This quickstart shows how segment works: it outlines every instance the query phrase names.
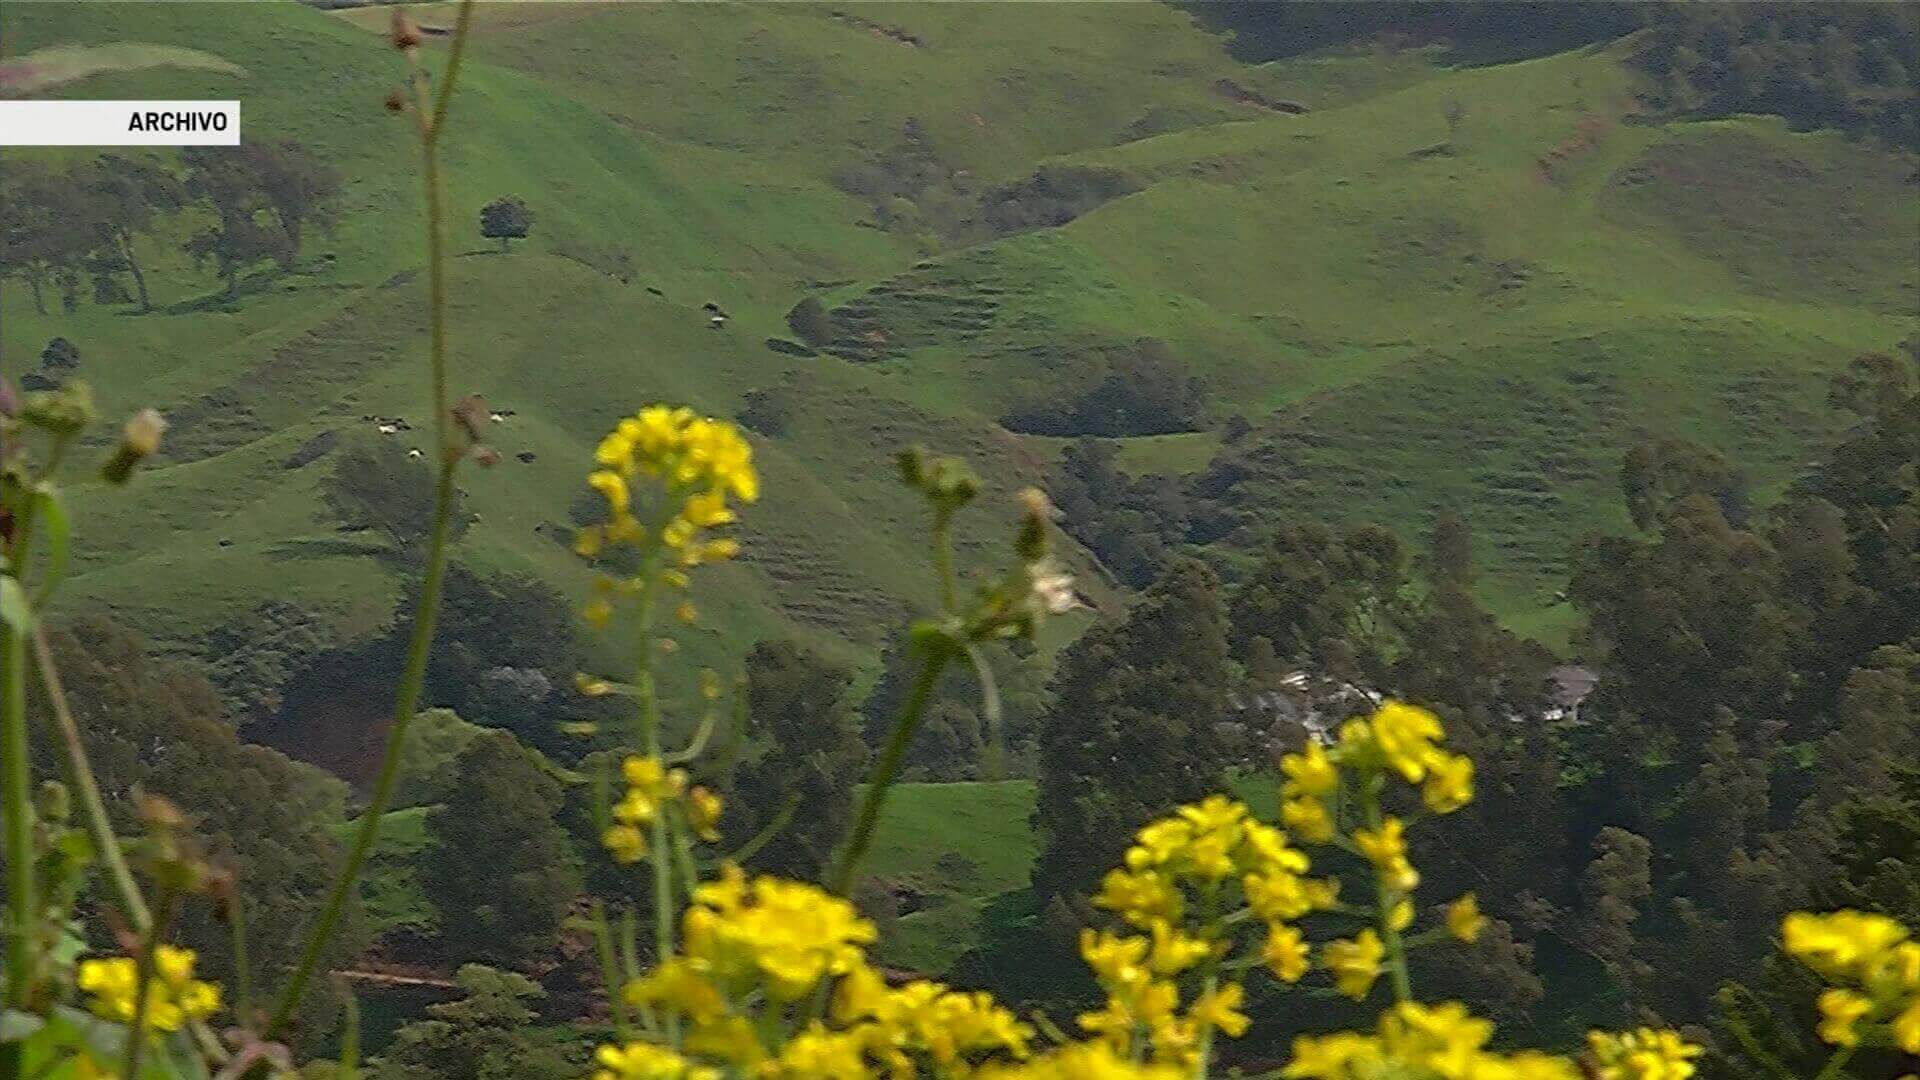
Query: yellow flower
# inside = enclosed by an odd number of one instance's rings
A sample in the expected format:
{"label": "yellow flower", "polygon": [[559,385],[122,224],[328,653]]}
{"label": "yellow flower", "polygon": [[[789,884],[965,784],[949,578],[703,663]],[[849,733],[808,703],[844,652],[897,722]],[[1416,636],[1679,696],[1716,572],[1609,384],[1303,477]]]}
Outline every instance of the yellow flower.
{"label": "yellow flower", "polygon": [[1358,1001],[1366,997],[1380,972],[1380,966],[1385,954],[1384,944],[1372,929],[1361,930],[1355,939],[1336,939],[1323,947],[1323,965],[1334,974],[1336,990]]}
{"label": "yellow flower", "polygon": [[1900,923],[1886,916],[1850,910],[1843,910],[1825,914],[1795,912],[1786,916],[1782,924],[1783,948],[1791,955],[1813,970],[1830,978],[1856,976],[1907,937],[1908,932]]}
{"label": "yellow flower", "polygon": [[1354,844],[1366,858],[1374,864],[1384,885],[1388,888],[1407,893],[1418,885],[1419,876],[1405,855],[1404,824],[1398,817],[1387,816],[1378,830],[1358,829],[1353,836]]}
{"label": "yellow flower", "polygon": [[1424,778],[1434,754],[1434,742],[1443,736],[1442,724],[1434,714],[1424,709],[1391,700],[1375,711],[1369,719],[1373,742],[1385,764],[1398,773],[1409,783],[1418,783]]}
{"label": "yellow flower", "polygon": [[1873,1002],[1864,996],[1849,990],[1829,988],[1818,997],[1817,1005],[1823,1019],[1818,1026],[1818,1034],[1823,1041],[1836,1046],[1857,1046],[1859,1036],[1855,1024],[1873,1010]]}
{"label": "yellow flower", "polygon": [[[155,948],[152,971],[146,985],[146,1009],[144,1022],[150,1030],[167,1031],[177,1030],[183,1023],[206,1018],[219,1010],[221,993],[216,985],[192,978],[196,956],[194,951],[160,943]],[[77,986],[91,996],[90,1006],[96,1015],[121,1023],[132,1023],[140,996],[137,963],[131,956],[82,960],[77,973]]]}
{"label": "yellow flower", "polygon": [[1301,753],[1285,755],[1281,761],[1281,768],[1287,779],[1282,793],[1290,797],[1298,795],[1322,798],[1335,792],[1339,781],[1337,770],[1331,758],[1318,742],[1309,741]]}
{"label": "yellow flower", "polygon": [[1468,943],[1475,942],[1484,929],[1487,923],[1478,906],[1476,894],[1468,892],[1447,906],[1445,919],[1448,930],[1458,940]]}
{"label": "yellow flower", "polygon": [[1162,876],[1151,871],[1137,872],[1114,868],[1103,879],[1101,889],[1093,901],[1096,906],[1119,913],[1129,924],[1146,929],[1156,920],[1179,922],[1184,905],[1180,891]]}
{"label": "yellow flower", "polygon": [[1892,1020],[1891,1029],[1895,1042],[1904,1052],[1914,1055],[1920,1055],[1920,997],[1915,997],[1909,1005]]}
{"label": "yellow flower", "polygon": [[1256,916],[1267,922],[1288,921],[1301,918],[1319,906],[1315,904],[1315,892],[1309,887],[1312,883],[1292,873],[1278,871],[1264,874],[1248,874],[1242,880],[1242,888],[1248,904]]}
{"label": "yellow flower", "polygon": [[1406,930],[1412,923],[1414,919],[1414,907],[1411,901],[1403,898],[1393,905],[1389,910],[1387,914],[1386,924],[1389,929],[1396,933]]}
{"label": "yellow flower", "polygon": [[593,1075],[593,1080],[719,1080],[719,1070],[694,1064],[670,1048],[637,1041],[622,1045],[602,1044],[596,1051],[595,1059],[599,1067]]}
{"label": "yellow flower", "polygon": [[663,1005],[690,1018],[698,1025],[713,1025],[727,1013],[727,1004],[719,990],[684,957],[670,957],[642,978],[629,982],[623,989],[623,998],[631,1005]]}
{"label": "yellow flower", "polygon": [[1277,977],[1288,983],[1298,982],[1306,973],[1309,967],[1309,950],[1302,933],[1297,927],[1283,924],[1269,925],[1269,931],[1262,953],[1262,960]]}
{"label": "yellow flower", "polygon": [[1281,807],[1281,820],[1286,827],[1302,839],[1312,843],[1327,843],[1332,839],[1334,832],[1333,820],[1325,804],[1317,798],[1304,797],[1284,800]]}
{"label": "yellow flower", "polygon": [[1238,1011],[1244,996],[1242,985],[1228,982],[1197,997],[1189,1010],[1189,1017],[1205,1027],[1215,1029],[1232,1038],[1239,1038],[1250,1026],[1250,1018]]}
{"label": "yellow flower", "polygon": [[1188,936],[1164,920],[1156,920],[1151,926],[1152,944],[1147,965],[1156,975],[1164,977],[1174,975],[1191,967],[1207,957],[1213,950],[1212,944],[1204,940]]}
{"label": "yellow flower", "polygon": [[717,842],[720,838],[718,826],[724,803],[722,796],[702,786],[695,786],[688,793],[686,806],[689,823],[698,837],[709,842]]}
{"label": "yellow flower", "polygon": [[976,1080],[1181,1080],[1189,1074],[1175,1065],[1161,1062],[1135,1062],[1107,1042],[1071,1043],[1047,1055],[1016,1065],[995,1064],[975,1073]]}
{"label": "yellow flower", "polygon": [[1428,761],[1429,774],[1423,789],[1423,799],[1428,808],[1438,814],[1449,814],[1462,808],[1472,800],[1474,792],[1473,783],[1474,767],[1472,759],[1464,755],[1453,755],[1437,752]]}
{"label": "yellow flower", "polygon": [[1588,1038],[1590,1054],[1596,1066],[1596,1080],[1686,1080],[1697,1071],[1691,1061],[1703,1052],[1700,1047],[1687,1043],[1674,1031],[1643,1028],[1623,1033],[1590,1032]]}
{"label": "yellow flower", "polygon": [[1484,1049],[1493,1031],[1491,1023],[1475,1017],[1458,1002],[1429,1006],[1409,1002],[1397,1004],[1381,1014],[1374,1035],[1344,1032],[1318,1037],[1301,1037],[1295,1040],[1292,1059],[1281,1075],[1289,1080],[1384,1080],[1389,1077],[1425,1080],[1581,1080],[1583,1074],[1566,1059],[1528,1051],[1504,1056]]}
{"label": "yellow flower", "polygon": [[646,855],[647,845],[643,832],[632,824],[616,824],[607,828],[602,834],[602,842],[616,862],[626,864],[637,862]]}
{"label": "yellow flower", "polygon": [[724,988],[740,993],[758,986],[777,1001],[792,1001],[804,995],[826,977],[844,975],[863,961],[862,948],[876,940],[875,928],[846,901],[810,884],[764,876],[749,882],[737,866],[728,865],[720,880],[699,885],[682,919],[685,952]]}

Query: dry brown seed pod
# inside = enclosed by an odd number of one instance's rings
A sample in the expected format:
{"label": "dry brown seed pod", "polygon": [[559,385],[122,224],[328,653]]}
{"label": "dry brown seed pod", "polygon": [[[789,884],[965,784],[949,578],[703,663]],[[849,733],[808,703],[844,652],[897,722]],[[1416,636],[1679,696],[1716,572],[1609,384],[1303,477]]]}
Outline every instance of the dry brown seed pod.
{"label": "dry brown seed pod", "polygon": [[418,25],[400,8],[396,7],[393,11],[391,20],[390,39],[394,47],[403,50],[417,48],[424,39]]}
{"label": "dry brown seed pod", "polygon": [[384,101],[384,107],[388,112],[399,113],[405,111],[407,104],[406,96],[401,88],[395,88],[389,92]]}

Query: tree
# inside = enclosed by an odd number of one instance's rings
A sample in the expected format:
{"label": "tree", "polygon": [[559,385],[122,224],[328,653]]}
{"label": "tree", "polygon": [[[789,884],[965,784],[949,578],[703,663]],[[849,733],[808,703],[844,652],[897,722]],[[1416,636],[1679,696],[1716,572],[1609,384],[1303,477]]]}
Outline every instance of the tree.
{"label": "tree", "polygon": [[[373,530],[386,534],[399,556],[412,557],[430,536],[435,503],[435,480],[424,463],[407,458],[395,449],[367,441],[356,441],[336,452],[332,468],[320,484],[321,498],[345,528],[352,530]],[[457,540],[466,528],[469,520],[456,499],[449,524],[450,538]]]}
{"label": "tree", "polygon": [[798,810],[751,862],[757,870],[803,879],[818,878],[850,820],[853,790],[864,774],[868,758],[853,711],[845,700],[849,675],[790,643],[775,641],[757,644],[746,660],[748,733],[766,746],[759,759],[742,766],[733,779],[724,824],[729,845],[736,845],[760,833],[788,806]]}
{"label": "tree", "polygon": [[285,234],[277,235],[259,220],[266,207],[254,156],[232,148],[189,147],[182,153],[188,167],[184,183],[188,195],[209,205],[217,221],[188,239],[182,248],[199,264],[212,263],[224,284],[224,295],[230,299],[238,295],[239,275],[253,265],[271,257],[286,262]]}
{"label": "tree", "polygon": [[494,728],[473,738],[455,761],[456,780],[442,807],[428,818],[427,829],[435,843],[423,859],[421,871],[424,889],[439,911],[442,934],[453,954],[511,966],[524,965],[552,951],[567,907],[580,890],[577,860],[556,817],[563,803],[562,790],[540,758],[508,733]]}
{"label": "tree", "polygon": [[[216,863],[232,869],[246,898],[247,941],[255,979],[277,984],[281,969],[259,959],[278,955],[313,923],[334,877],[342,854],[333,834],[344,821],[345,784],[315,768],[239,738],[211,684],[188,667],[151,659],[146,643],[133,631],[102,617],[86,617],[52,628],[49,641],[93,769],[120,835],[139,833],[132,795],[138,789],[166,797],[194,815],[194,830]],[[201,953],[202,969],[223,980],[232,978],[231,933],[204,904],[184,907],[177,928],[181,942]],[[321,961],[330,968],[345,963],[365,946],[365,924],[356,901]],[[51,731],[36,725],[33,752],[35,775],[63,775],[63,759]],[[321,994],[301,1016],[315,1034],[325,1034],[334,1004]],[[32,715],[49,716],[47,702],[30,702]]]}
{"label": "tree", "polygon": [[281,231],[282,241],[275,249],[275,256],[283,271],[294,270],[308,224],[329,230],[337,216],[337,199],[343,184],[339,170],[320,161],[309,149],[297,142],[288,140],[275,143],[250,143],[243,147],[244,159],[251,171],[261,199]]}
{"label": "tree", "polygon": [[187,190],[179,179],[156,163],[108,154],[83,172],[83,182],[99,201],[102,211],[98,224],[101,240],[111,255],[115,268],[124,268],[133,278],[139,307],[143,313],[153,309],[147,283],[135,246],[135,239],[150,232],[158,216],[178,211],[187,201]]}
{"label": "tree", "polygon": [[539,984],[519,974],[471,963],[462,965],[454,977],[464,996],[456,1000],[427,1005],[425,1019],[413,1020],[399,1027],[381,1057],[372,1062],[368,1071],[373,1080],[552,1080],[579,1075],[580,1067],[557,1048],[535,1045],[528,1032],[538,1015],[535,1007],[548,996]]}
{"label": "tree", "polygon": [[101,208],[89,191],[66,174],[55,172],[42,165],[22,163],[9,166],[4,184],[0,184],[0,252],[0,272],[27,281],[38,313],[47,314],[44,289],[57,285],[69,312],[77,302],[77,288],[86,258],[96,244]]}
{"label": "tree", "polygon": [[1744,524],[1747,513],[1746,487],[1736,468],[1723,456],[1709,448],[1680,439],[1661,439],[1637,445],[1623,458],[1621,482],[1629,515],[1637,528],[1650,531],[1660,526],[1675,503],[1692,495],[1708,498],[1716,503],[1727,521],[1737,526]]}
{"label": "tree", "polygon": [[1039,795],[1032,823],[1044,840],[1031,877],[1036,906],[1044,906],[1050,896],[1084,896],[1108,867],[1115,866],[1135,829],[1171,806],[1192,801],[1216,789],[1224,762],[1217,726],[1227,697],[1228,669],[1226,622],[1216,577],[1202,564],[1190,561],[1176,565],[1146,592],[1124,621],[1096,626],[1062,654],[1052,687],[1053,701],[1042,722],[1039,749]]}
{"label": "tree", "polygon": [[524,238],[529,234],[533,218],[532,213],[520,198],[513,196],[506,196],[487,203],[480,212],[480,231],[482,236],[489,239],[499,239],[503,253],[509,252],[511,240]]}
{"label": "tree", "polygon": [[1256,566],[1231,600],[1233,641],[1243,653],[1254,637],[1265,637],[1284,661],[1310,666],[1331,677],[1374,686],[1384,685],[1388,665],[1408,616],[1406,601],[1408,554],[1396,535],[1381,526],[1367,525],[1339,534],[1320,524],[1287,525],[1276,531]]}

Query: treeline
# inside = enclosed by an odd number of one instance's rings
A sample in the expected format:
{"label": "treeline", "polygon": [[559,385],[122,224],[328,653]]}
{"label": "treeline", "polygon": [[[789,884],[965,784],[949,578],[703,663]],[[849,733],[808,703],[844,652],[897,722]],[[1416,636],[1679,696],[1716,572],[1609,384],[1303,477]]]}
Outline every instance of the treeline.
{"label": "treeline", "polygon": [[1494,4],[1465,0],[1374,0],[1305,4],[1275,4],[1250,2],[1192,4],[1188,7],[1205,23],[1233,32],[1236,50],[1249,59],[1266,59],[1366,39],[1404,42],[1450,41],[1470,55],[1477,50],[1511,54],[1552,52],[1645,30],[1650,38],[1635,60],[1659,85],[1657,107],[1690,116],[1720,116],[1741,112],[1777,114],[1802,127],[1831,127],[1874,134],[1898,145],[1920,148],[1920,102],[1912,66],[1920,55],[1920,17],[1912,6],[1893,3],[1729,3],[1689,0],[1648,3],[1617,0],[1552,0]]}
{"label": "treeline", "polygon": [[173,219],[186,214],[195,227],[179,246],[198,265],[213,269],[229,298],[237,294],[241,276],[267,261],[284,271],[293,271],[312,232],[332,227],[343,182],[340,173],[295,141],[183,150],[178,170],[157,159],[110,154],[58,168],[35,160],[9,163],[0,184],[0,275],[25,282],[43,315],[51,293],[68,312],[79,306],[84,288],[98,305],[135,303],[142,312],[153,309],[148,262],[141,249],[178,231]]}
{"label": "treeline", "polygon": [[[1071,959],[1084,896],[1158,806],[1197,798],[1306,732],[1289,718],[1264,731],[1260,714],[1229,711],[1233,691],[1290,683],[1335,721],[1357,689],[1432,706],[1476,763],[1478,798],[1418,856],[1440,896],[1475,889],[1496,923],[1478,946],[1449,946],[1447,989],[1500,1016],[1568,1037],[1590,1023],[1700,1024],[1716,1043],[1715,1077],[1812,1075],[1823,1055],[1787,1035],[1812,1023],[1790,1011],[1813,996],[1766,956],[1783,911],[1852,905],[1915,921],[1920,913],[1920,507],[1920,397],[1915,391],[1920,341],[1899,353],[1861,356],[1835,382],[1832,401],[1854,419],[1852,433],[1773,506],[1752,509],[1737,470],[1712,451],[1680,441],[1653,441],[1624,459],[1620,491],[1639,533],[1586,539],[1574,553],[1570,597],[1583,616],[1593,695],[1572,701],[1549,653],[1505,630],[1474,601],[1470,529],[1442,514],[1422,553],[1384,528],[1280,527],[1251,568],[1220,576],[1199,561],[1174,560],[1123,621],[1096,627],[1062,655],[1040,730],[1039,854],[1029,891],[990,904],[983,939],[956,973],[1067,1012],[1085,987]],[[1337,1003],[1312,1016],[1296,995],[1270,1007],[1278,1031],[1341,1022]],[[1902,1064],[1885,1049],[1861,1054],[1855,1076],[1898,1075]]]}

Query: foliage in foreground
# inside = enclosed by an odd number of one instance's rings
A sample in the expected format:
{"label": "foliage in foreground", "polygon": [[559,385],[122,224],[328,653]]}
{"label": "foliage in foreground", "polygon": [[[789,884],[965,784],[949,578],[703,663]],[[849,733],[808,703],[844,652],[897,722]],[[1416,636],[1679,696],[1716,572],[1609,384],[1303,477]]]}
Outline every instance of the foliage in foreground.
{"label": "foliage in foreground", "polygon": [[[877,932],[846,900],[885,799],[946,672],[963,665],[990,681],[982,645],[1031,637],[1042,620],[1073,604],[1072,584],[1048,557],[1050,507],[1039,492],[1026,493],[1011,567],[970,594],[954,568],[948,532],[979,486],[964,464],[905,453],[901,476],[928,504],[940,607],[907,636],[914,673],[843,844],[816,846],[825,885],[769,875],[750,878],[738,865],[805,808],[790,800],[737,849],[722,851],[723,802],[694,776],[709,766],[720,710],[709,703],[687,746],[668,752],[654,666],[670,641],[654,631],[664,614],[694,622],[693,573],[740,550],[724,530],[759,491],[750,445],[735,426],[685,409],[654,404],[623,421],[600,445],[589,483],[605,502],[605,521],[582,531],[577,550],[587,558],[625,551],[585,614],[596,626],[631,618],[640,638],[630,681],[583,676],[583,691],[632,702],[617,799],[607,777],[595,806],[606,855],[647,879],[639,901],[591,915],[615,1036],[598,1047],[596,1080],[812,1076],[1205,1077],[1249,1027],[1248,996],[1297,986],[1385,1004],[1371,1029],[1301,1037],[1276,1076],[1326,1080],[1685,1080],[1701,1051],[1670,1030],[1593,1033],[1581,1058],[1494,1047],[1492,1025],[1456,1003],[1417,1000],[1410,953],[1448,937],[1471,941],[1486,928],[1471,893],[1423,913],[1406,835],[1421,818],[1457,813],[1474,799],[1473,760],[1448,748],[1440,721],[1422,709],[1389,701],[1283,761],[1279,821],[1267,822],[1223,794],[1199,798],[1142,827],[1090,899],[1107,924],[1083,930],[1078,944],[1105,1002],[1064,1025],[1044,1016],[1020,1017],[985,994],[919,981],[895,987],[866,958]],[[479,449],[471,401],[447,402],[441,224],[435,147],[457,71],[469,4],[435,95],[416,66],[413,85],[428,184],[437,464],[412,641],[373,803],[271,1013],[252,1008],[240,892],[208,860],[186,815],[160,798],[139,798],[141,835],[122,841],[108,818],[41,632],[70,538],[51,468],[91,419],[84,387],[4,398],[4,575],[0,575],[0,793],[7,821],[6,1011],[0,1014],[0,1073],[11,1076],[240,1076],[291,1071],[283,1035],[328,944],[392,793],[429,655],[446,560],[455,468]],[[1821,980],[1819,1038],[1833,1048],[1818,1076],[1835,1077],[1864,1046],[1920,1053],[1920,943],[1887,916],[1845,911],[1789,916],[1782,929],[1787,954]],[[63,730],[69,783],[31,789],[23,689],[31,640],[53,724]],[[204,904],[234,931],[236,979],[227,989],[196,976],[197,955],[169,941],[182,910]],[[102,473],[120,484],[158,447],[162,424],[146,413],[131,421]],[[468,971],[464,983],[510,1029],[527,987]],[[558,845],[530,837],[515,873],[538,876],[547,849],[555,882],[565,883]],[[558,801],[521,767],[528,819],[550,816]],[[505,777],[521,762],[491,738],[468,750]],[[86,895],[117,946],[98,950],[78,912]],[[470,904],[486,935],[528,934]],[[420,33],[398,16],[393,42],[414,59]],[[1224,632],[1203,636],[1196,648],[1223,663]],[[998,722],[992,685],[981,690],[988,727]],[[112,885],[110,898],[87,888],[96,866]],[[351,1028],[338,1074],[356,1070]],[[395,1054],[431,1057],[435,1047],[404,1043]],[[210,1027],[227,1009],[235,1024],[223,1034]],[[441,837],[448,855],[459,856],[459,833]]]}

